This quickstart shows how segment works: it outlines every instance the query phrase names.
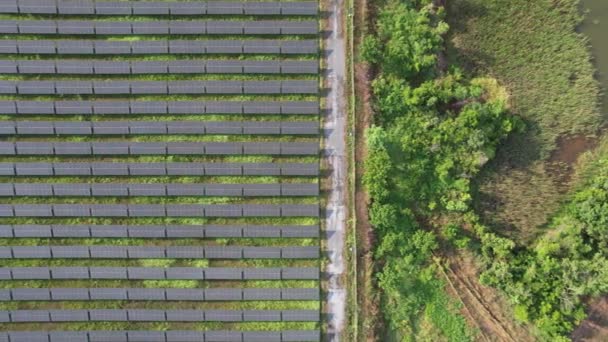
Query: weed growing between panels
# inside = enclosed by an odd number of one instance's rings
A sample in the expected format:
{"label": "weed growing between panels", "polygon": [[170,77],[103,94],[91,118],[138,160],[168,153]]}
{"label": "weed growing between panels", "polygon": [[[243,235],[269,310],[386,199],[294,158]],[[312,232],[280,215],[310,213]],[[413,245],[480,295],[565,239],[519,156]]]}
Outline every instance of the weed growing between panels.
{"label": "weed growing between panels", "polygon": [[[72,301],[48,302],[42,301],[0,302],[0,310],[45,309],[240,309],[245,310],[320,309],[319,301],[289,301],[246,301],[194,302],[132,301]],[[240,281],[153,280],[18,280],[0,283],[3,288],[107,287],[152,288],[319,288],[319,281],[277,280]],[[39,245],[207,246],[319,246],[318,239],[238,238],[175,239],[99,238],[83,239],[69,238],[22,238],[0,240],[0,246]],[[278,260],[252,259],[234,261],[195,259],[81,260],[55,259],[13,259],[4,261],[4,267],[68,266],[165,267],[317,267],[320,261],[292,259]],[[255,198],[215,197],[93,197],[85,198],[67,197],[61,198],[22,197],[1,199],[0,203],[25,204],[71,203],[77,204],[318,204],[318,199],[313,197]],[[119,177],[88,176],[84,177],[3,177],[2,182],[35,183],[209,183],[230,184],[253,183],[318,183],[317,177],[275,176],[207,176]],[[137,322],[71,322],[52,324],[52,330],[288,330],[316,330],[320,324],[313,322],[257,322],[247,323],[194,322],[190,323],[168,322],[149,323]],[[211,224],[302,225],[318,224],[318,218],[64,218],[35,218],[24,217],[2,220],[6,224],[119,224],[140,225],[163,224],[188,225]],[[72,115],[0,116],[1,120],[124,121],[175,121],[179,120],[210,121],[318,121],[318,116],[282,115],[200,115]],[[44,141],[67,142],[109,141],[158,142],[224,142],[233,141],[256,142],[308,142],[319,141],[315,136],[263,136],[245,135],[165,136],[139,135],[110,137],[94,136],[8,137],[7,141]],[[319,157],[251,156],[148,156],[118,158],[46,157],[24,157],[3,158],[3,162],[88,162],[93,161],[116,162],[275,162],[317,163]],[[68,76],[64,75],[1,75],[2,80],[143,80],[147,81],[198,80],[316,80],[318,75],[251,75],[231,74],[167,75]],[[32,96],[28,97],[2,96],[5,100],[110,100],[175,101],[188,100],[213,101],[316,100],[317,96],[301,95],[275,96],[190,96],[186,95],[164,96],[121,96],[99,97],[82,95],[69,97]],[[181,59],[202,60],[206,59],[287,60],[311,60],[318,56],[218,55],[190,55],[92,56],[76,55],[68,59],[133,60],[159,61]],[[108,40],[194,39],[192,36],[141,36],[115,37],[107,36]],[[40,324],[0,324],[0,330],[41,330]],[[109,17],[102,20],[130,21],[170,19],[180,19],[176,17]],[[51,55],[10,55],[9,59],[56,59]],[[0,16],[0,19],[51,19],[47,16]],[[210,36],[209,39],[258,39],[263,37],[239,36]],[[50,39],[50,36],[7,36],[6,39]],[[91,20],[88,16],[70,16],[68,20]],[[282,36],[277,39],[296,40],[301,36]],[[236,18],[230,16],[212,17],[223,21]],[[258,17],[238,16],[238,20],[252,20]],[[60,38],[81,39],[81,36],[66,36]],[[264,17],[267,21],[286,17]],[[304,18],[294,17],[288,20],[300,20]]]}

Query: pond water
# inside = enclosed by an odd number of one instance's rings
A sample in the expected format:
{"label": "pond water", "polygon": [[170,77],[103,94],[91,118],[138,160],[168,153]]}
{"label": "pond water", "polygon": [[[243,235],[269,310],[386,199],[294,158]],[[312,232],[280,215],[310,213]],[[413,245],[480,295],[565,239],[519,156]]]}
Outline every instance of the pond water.
{"label": "pond water", "polygon": [[598,77],[605,95],[603,103],[603,114],[608,115],[608,0],[582,0],[582,5],[587,17],[580,28],[581,32],[589,37],[592,46],[591,50],[594,57],[594,63],[598,71]]}

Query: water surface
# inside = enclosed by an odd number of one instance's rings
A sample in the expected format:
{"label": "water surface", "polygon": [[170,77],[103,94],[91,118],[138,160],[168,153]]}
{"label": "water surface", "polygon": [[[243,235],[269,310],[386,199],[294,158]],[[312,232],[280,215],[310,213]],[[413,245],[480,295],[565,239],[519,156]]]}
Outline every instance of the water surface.
{"label": "water surface", "polygon": [[602,110],[605,116],[608,115],[608,0],[582,0],[582,4],[586,17],[581,27],[581,32],[589,37],[591,42],[591,49],[594,59],[594,63],[598,71],[598,76],[604,95]]}

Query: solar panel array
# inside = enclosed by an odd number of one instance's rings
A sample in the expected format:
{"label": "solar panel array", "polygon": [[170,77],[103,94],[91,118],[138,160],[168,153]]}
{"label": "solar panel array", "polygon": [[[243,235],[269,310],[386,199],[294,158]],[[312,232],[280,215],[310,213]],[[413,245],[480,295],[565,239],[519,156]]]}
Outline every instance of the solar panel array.
{"label": "solar panel array", "polygon": [[320,206],[319,165],[320,143],[319,14],[317,1],[1,0],[0,21],[0,96],[0,261],[0,342],[57,342],[320,341]]}

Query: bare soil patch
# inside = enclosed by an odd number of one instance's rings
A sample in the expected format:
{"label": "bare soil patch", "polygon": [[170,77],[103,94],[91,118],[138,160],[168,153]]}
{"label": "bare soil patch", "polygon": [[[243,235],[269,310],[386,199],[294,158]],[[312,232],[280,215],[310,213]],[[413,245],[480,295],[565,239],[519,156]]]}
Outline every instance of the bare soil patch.
{"label": "bare soil patch", "polygon": [[608,296],[604,296],[593,301],[589,306],[587,311],[588,316],[571,335],[572,340],[576,342],[591,341],[608,341]]}
{"label": "bare soil patch", "polygon": [[451,285],[448,289],[448,292],[460,299],[465,304],[461,312],[471,324],[480,330],[478,341],[505,341],[520,342],[535,341],[524,326],[516,325],[512,320],[510,314],[504,311],[508,306],[495,289],[484,286],[479,283],[479,275],[478,268],[472,256],[465,252],[447,252],[448,265],[445,273]]}
{"label": "bare soil patch", "polygon": [[550,157],[546,164],[546,171],[553,177],[555,184],[561,192],[566,192],[569,188],[568,186],[576,169],[578,159],[585,152],[595,149],[598,143],[598,138],[592,136],[580,135],[567,135],[559,138],[557,142],[557,148],[552,152]]}

